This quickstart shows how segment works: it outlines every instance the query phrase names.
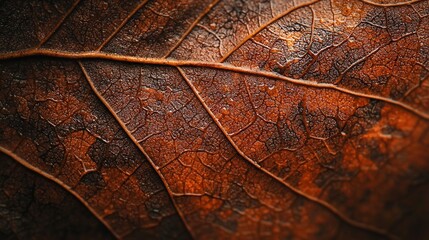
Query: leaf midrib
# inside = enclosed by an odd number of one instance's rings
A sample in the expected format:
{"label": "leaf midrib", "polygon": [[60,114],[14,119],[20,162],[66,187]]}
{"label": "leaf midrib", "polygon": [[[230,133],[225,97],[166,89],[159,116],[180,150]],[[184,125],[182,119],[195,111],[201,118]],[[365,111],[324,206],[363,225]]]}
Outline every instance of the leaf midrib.
{"label": "leaf midrib", "polygon": [[[43,56],[67,59],[81,60],[84,59],[99,59],[123,62],[169,66],[176,67],[180,72],[180,67],[202,67],[264,77],[271,79],[283,81],[298,85],[317,88],[331,89],[351,95],[366,98],[379,100],[402,108],[414,114],[427,121],[429,120],[429,113],[423,112],[409,105],[402,102],[380,96],[362,93],[339,87],[333,84],[320,83],[291,78],[263,70],[239,67],[228,64],[222,63],[226,58],[249,39],[255,35],[267,26],[296,9],[318,2],[318,0],[308,2],[298,6],[293,7],[262,25],[257,30],[250,34],[224,56],[219,63],[213,62],[195,61],[154,58],[149,58],[121,55],[99,52],[74,52],[60,51],[40,48],[59,28],[68,16],[73,12],[80,1],[77,0],[57,24],[53,30],[35,48],[0,54],[0,60],[4,60],[36,56]],[[182,75],[190,86],[213,120],[237,151],[241,155],[255,166],[278,181],[285,184],[283,181],[259,166],[240,151],[214,116],[194,87],[191,82],[187,80],[185,75]],[[114,235],[115,233],[103,219],[101,219],[97,213],[93,212],[91,207],[58,179],[47,176],[40,170],[35,170],[24,160],[17,156],[13,158],[25,166],[55,182],[69,191],[84,203],[91,212],[105,224]],[[321,205],[328,208],[332,212],[343,220],[356,227],[366,229],[384,235],[393,237],[383,231],[354,221],[350,222],[331,208],[330,205],[313,197],[307,198],[304,192],[304,197]],[[139,9],[148,2],[144,0],[138,7],[131,12],[107,40],[100,46],[99,50],[109,41],[114,37]],[[210,9],[220,1],[215,0],[195,21],[166,56],[172,52],[191,31],[194,27]],[[366,0],[359,0],[365,3],[373,6],[386,7],[408,5],[412,4],[421,0],[412,0],[405,2],[386,4],[381,4]],[[178,213],[182,219],[190,234],[192,233],[173,199],[171,199]],[[138,148],[142,148],[135,140],[131,134],[129,136]],[[0,146],[0,150],[8,155],[13,154]],[[152,161],[143,149],[140,149],[152,165]],[[159,174],[167,190],[170,191],[162,175]],[[106,107],[112,110],[107,102],[103,103]],[[292,186],[293,191],[302,196],[301,191],[294,191]],[[128,134],[129,132],[126,127],[121,125]],[[91,80],[86,76],[88,81],[91,85]],[[118,117],[117,121],[120,125],[121,121]],[[93,88],[94,93],[97,94],[97,90]],[[84,75],[85,71],[81,65]],[[98,96],[102,102],[102,97]],[[113,115],[117,117],[113,111]],[[157,168],[153,166],[157,172]]]}
{"label": "leaf midrib", "polygon": [[379,100],[399,106],[417,115],[426,120],[429,120],[429,116],[425,113],[417,110],[408,105],[391,99],[378,96],[359,93],[330,84],[320,83],[290,78],[266,71],[235,66],[224,63],[182,60],[153,58],[147,58],[114,54],[99,52],[82,52],[78,53],[44,49],[31,49],[12,53],[0,55],[0,60],[14,59],[37,56],[50,57],[64,59],[77,60],[85,77],[94,93],[102,103],[111,113],[117,122],[140,151],[149,161],[153,168],[159,175],[171,198],[172,202],[188,231],[192,236],[192,232],[185,219],[174,200],[174,193],[170,190],[168,185],[162,174],[158,172],[157,168],[153,161],[143,148],[137,141],[120,118],[110,106],[110,105],[98,91],[93,84],[91,79],[80,61],[85,59],[102,60],[130,63],[156,65],[170,66],[178,69],[184,79],[197,97],[199,101],[227,139],[241,157],[242,157],[252,165],[283,185],[298,195],[325,208],[347,224],[351,226],[391,238],[396,238],[384,230],[353,220],[328,203],[313,196],[307,194],[289,184],[262,167],[244,153],[238,147],[214,115],[194,86],[181,69],[181,67],[202,67],[251,75],[264,77],[276,80],[284,81],[303,86],[318,88],[333,89],[350,95],[364,97]]}
{"label": "leaf midrib", "polygon": [[36,56],[44,56],[57,58],[78,60],[89,59],[109,60],[112,61],[143,64],[154,65],[160,65],[176,67],[201,67],[239,73],[263,77],[275,80],[283,81],[297,85],[316,88],[335,90],[349,95],[382,101],[396,106],[406,110],[423,119],[429,122],[429,114],[413,107],[403,102],[389,98],[381,96],[354,91],[334,84],[291,78],[275,73],[263,70],[236,66],[226,63],[188,60],[182,60],[158,58],[148,58],[135,56],[123,55],[101,52],[92,51],[82,52],[71,52],[46,49],[29,49],[25,50],[1,54],[0,55],[0,60],[4,60],[13,59]]}

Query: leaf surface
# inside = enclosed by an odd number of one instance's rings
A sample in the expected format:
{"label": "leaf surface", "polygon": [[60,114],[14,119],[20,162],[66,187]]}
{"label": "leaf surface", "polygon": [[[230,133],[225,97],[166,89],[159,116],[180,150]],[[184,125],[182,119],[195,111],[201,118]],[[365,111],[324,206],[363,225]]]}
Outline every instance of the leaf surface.
{"label": "leaf surface", "polygon": [[22,239],[81,239],[87,238],[104,239],[114,239],[113,235],[103,225],[88,209],[74,197],[65,190],[51,181],[46,181],[46,179],[20,165],[12,159],[2,153],[0,165],[1,167],[0,180],[0,184],[2,191],[0,198],[2,201],[0,208],[1,213],[0,236],[4,240],[11,236]]}
{"label": "leaf surface", "polygon": [[429,1],[306,0],[300,1],[128,1],[119,3],[83,0],[75,2],[7,1],[1,6],[0,35],[1,126],[0,147],[3,153],[30,169],[54,181],[81,201],[117,238],[249,239],[416,238],[428,237],[428,203],[429,156],[425,150],[429,145]]}

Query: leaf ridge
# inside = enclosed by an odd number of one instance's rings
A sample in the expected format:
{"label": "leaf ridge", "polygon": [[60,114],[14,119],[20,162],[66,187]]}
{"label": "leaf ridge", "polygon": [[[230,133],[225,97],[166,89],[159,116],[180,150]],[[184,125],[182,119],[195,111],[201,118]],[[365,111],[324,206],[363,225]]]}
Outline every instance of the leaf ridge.
{"label": "leaf ridge", "polygon": [[150,164],[159,176],[162,182],[165,187],[170,198],[172,203],[176,210],[185,227],[193,238],[195,238],[182,213],[177,206],[176,202],[174,200],[174,194],[169,187],[163,175],[159,171],[157,166],[156,166],[151,158],[144,149],[138,142],[137,140],[131,133],[125,125],[125,124],[118,116],[99,92],[94,85],[88,73],[82,63],[78,61],[80,67],[85,78],[90,86],[91,90],[93,91],[96,96],[112,115],[120,126],[130,139],[140,151],[147,159]]}
{"label": "leaf ridge", "polygon": [[105,45],[109,43],[111,39],[117,35],[117,34],[123,27],[136,13],[138,11],[143,7],[144,7],[149,0],[144,0],[136,7],[132,10],[129,14],[120,24],[112,33],[109,37],[104,40],[102,44],[98,47],[96,51],[100,51]]}
{"label": "leaf ridge", "polygon": [[76,0],[73,4],[69,9],[58,22],[48,35],[34,48],[38,49],[39,48],[50,39],[52,35],[56,32],[70,15],[77,7],[77,5],[82,1],[80,0]]}
{"label": "leaf ridge", "polygon": [[380,235],[387,236],[392,239],[397,239],[397,237],[392,235],[384,230],[356,221],[352,219],[345,215],[333,206],[326,202],[308,194],[296,188],[295,187],[279,178],[260,166],[257,162],[249,157],[242,151],[238,147],[230,136],[225,130],[217,119],[214,114],[205,102],[200,95],[198,91],[195,87],[187,77],[185,72],[179,67],[176,67],[188,85],[192,90],[198,99],[212,119],[237,152],[241,156],[245,159],[255,167],[282,184],[296,194],[323,207],[328,210],[340,219],[352,226],[372,232]]}
{"label": "leaf ridge", "polygon": [[128,62],[144,64],[175,66],[203,67],[234,72],[266,77],[272,79],[283,81],[299,85],[317,88],[330,89],[345,93],[353,96],[357,96],[382,101],[402,108],[414,114],[427,121],[429,121],[429,114],[400,101],[385,97],[364,93],[357,92],[346,88],[340,87],[334,84],[326,83],[321,83],[299,79],[290,78],[279,74],[266,71],[234,66],[229,64],[212,62],[179,60],[169,59],[149,58],[112,54],[92,51],[79,53],[52,50],[48,49],[30,49],[28,50],[12,52],[0,55],[0,60],[4,60],[18,58],[33,56],[45,56],[70,59],[101,59],[122,62]]}
{"label": "leaf ridge", "polygon": [[117,234],[111,227],[88,203],[77,193],[69,186],[54,176],[45,172],[37,167],[30,164],[12,151],[9,150],[1,146],[0,147],[0,152],[8,156],[26,168],[42,176],[48,180],[53,182],[70,193],[88,209],[107,229],[118,239],[121,237],[117,235]]}
{"label": "leaf ridge", "polygon": [[360,1],[374,6],[385,7],[392,7],[397,6],[410,5],[414,3],[420,2],[422,0],[411,0],[403,2],[393,3],[379,3],[369,0],[360,0]]}
{"label": "leaf ridge", "polygon": [[309,6],[322,0],[312,0],[314,1],[307,2],[288,9],[280,14],[273,18],[269,21],[262,25],[257,29],[253,32],[245,37],[242,41],[233,48],[220,59],[219,62],[223,62],[233,53],[245,43],[268,26],[283,17],[296,10],[304,7]]}
{"label": "leaf ridge", "polygon": [[219,0],[214,0],[213,2],[209,4],[209,5],[197,18],[179,39],[175,45],[161,58],[168,58],[173,52],[183,41],[195,27],[203,17],[204,17],[221,1]]}

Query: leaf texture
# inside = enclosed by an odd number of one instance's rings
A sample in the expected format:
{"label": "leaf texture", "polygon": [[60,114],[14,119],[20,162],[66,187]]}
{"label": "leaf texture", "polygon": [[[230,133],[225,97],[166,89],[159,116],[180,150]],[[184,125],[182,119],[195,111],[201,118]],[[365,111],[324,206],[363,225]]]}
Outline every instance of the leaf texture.
{"label": "leaf texture", "polygon": [[0,208],[2,218],[0,223],[1,233],[0,237],[4,239],[12,238],[33,239],[82,239],[86,238],[107,239],[115,239],[103,225],[87,210],[83,204],[78,201],[66,191],[51,181],[47,181],[42,177],[20,165],[11,158],[2,154],[0,163],[1,167],[0,182],[1,189],[3,190],[1,194],[2,204]]}
{"label": "leaf texture", "polygon": [[[32,171],[44,176],[47,182],[57,184],[54,193],[82,203],[116,238],[133,239],[392,239],[428,238],[429,234],[429,155],[426,150],[429,146],[429,0],[354,0],[238,1],[234,0],[116,1],[83,0],[79,1],[4,1],[0,8],[0,79],[1,83],[0,144],[6,166],[0,173],[8,179],[17,178]],[[14,238],[24,237],[3,223],[0,230],[6,236]],[[12,159],[26,167],[18,177],[10,171]],[[6,190],[17,191],[16,187],[3,185],[2,204],[10,201]],[[84,237],[82,227],[72,225],[76,230],[65,237]],[[102,227],[93,227],[88,234],[104,238]],[[2,218],[11,218],[12,211],[1,211]]]}

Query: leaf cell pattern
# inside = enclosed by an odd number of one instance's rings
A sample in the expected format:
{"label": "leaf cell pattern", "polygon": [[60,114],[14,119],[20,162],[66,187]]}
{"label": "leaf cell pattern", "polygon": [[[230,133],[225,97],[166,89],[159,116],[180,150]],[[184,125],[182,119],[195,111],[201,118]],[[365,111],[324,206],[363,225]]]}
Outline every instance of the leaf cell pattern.
{"label": "leaf cell pattern", "polygon": [[[429,156],[426,150],[429,145],[429,0],[296,0],[292,1],[268,0],[241,1],[237,0],[121,1],[82,0],[76,1],[5,1],[0,8],[0,80],[2,88],[0,96],[0,146],[5,166],[0,172],[5,179],[22,178],[24,190],[30,185],[27,171],[35,172],[52,185],[56,183],[58,191],[47,191],[47,197],[67,196],[68,201],[80,201],[94,217],[94,236],[130,239],[152,238],[157,239],[385,239],[424,238],[429,236]],[[3,184],[1,204],[10,203],[14,189]],[[21,236],[8,224],[0,224],[4,236]],[[25,167],[16,175],[12,169],[16,162]],[[28,211],[23,204],[15,207],[17,213]],[[10,218],[10,211],[1,211],[0,216]]]}

